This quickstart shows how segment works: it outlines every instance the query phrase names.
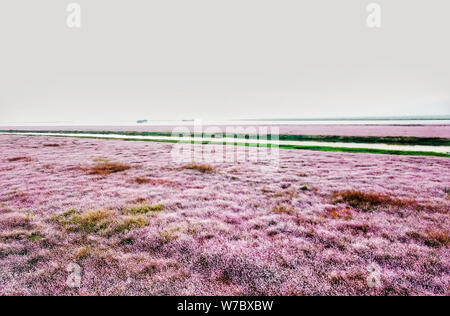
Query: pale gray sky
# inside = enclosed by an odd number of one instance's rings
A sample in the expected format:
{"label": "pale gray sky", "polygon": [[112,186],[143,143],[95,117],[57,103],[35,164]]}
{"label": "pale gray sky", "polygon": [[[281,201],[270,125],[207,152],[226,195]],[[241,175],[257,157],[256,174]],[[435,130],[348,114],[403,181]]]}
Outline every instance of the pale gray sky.
{"label": "pale gray sky", "polygon": [[[19,122],[101,120],[169,119],[201,118],[206,119],[247,118],[282,118],[387,115],[425,115],[450,114],[450,1],[446,0],[339,0],[80,0],[76,1],[48,0],[1,0],[0,7],[0,122]],[[366,5],[377,1],[382,7],[382,29],[373,30],[366,26]],[[66,25],[66,7],[71,2],[78,2],[82,8],[82,29],[69,29]]]}

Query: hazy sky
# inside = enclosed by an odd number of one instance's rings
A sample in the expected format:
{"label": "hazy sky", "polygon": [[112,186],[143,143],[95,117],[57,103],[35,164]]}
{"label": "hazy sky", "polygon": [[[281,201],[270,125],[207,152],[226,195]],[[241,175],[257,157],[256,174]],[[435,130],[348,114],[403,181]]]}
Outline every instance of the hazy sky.
{"label": "hazy sky", "polygon": [[[19,122],[101,120],[169,119],[285,118],[384,115],[423,115],[450,114],[450,0],[383,0],[375,1],[353,0],[154,0],[1,0],[0,8],[0,122]],[[377,1],[382,7],[382,29],[369,29],[366,24],[366,5]],[[78,2],[82,9],[82,29],[69,29],[66,24],[66,7],[71,2]]]}

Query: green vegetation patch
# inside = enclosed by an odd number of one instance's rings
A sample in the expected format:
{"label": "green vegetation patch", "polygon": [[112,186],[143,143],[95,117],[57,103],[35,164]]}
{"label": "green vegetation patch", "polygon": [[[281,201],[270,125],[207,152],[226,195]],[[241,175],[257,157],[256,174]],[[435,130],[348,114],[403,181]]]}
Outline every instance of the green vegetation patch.
{"label": "green vegetation patch", "polygon": [[[406,145],[443,146],[450,146],[450,138],[434,138],[412,137],[370,137],[348,136],[331,136],[287,135],[279,135],[279,140],[288,141],[306,141],[354,143],[381,144]],[[450,158],[450,154],[446,153],[402,150],[391,150],[367,148],[351,148],[341,147],[319,146],[285,145],[279,145],[279,149],[307,150],[334,152],[359,153],[383,154],[398,155],[421,156],[429,156]],[[3,133],[36,133],[79,134],[78,138],[91,139],[101,138],[100,137],[90,136],[84,136],[81,134],[106,135],[143,136],[151,136],[155,137],[160,136],[168,137],[173,136],[171,133],[159,132],[126,132],[104,131],[34,131],[12,130],[0,130]],[[272,144],[255,144],[213,141],[203,141],[202,144],[216,144],[259,147],[272,147]],[[128,141],[143,141],[165,143],[192,143],[192,140],[181,141],[166,139],[149,139],[129,138],[121,140]],[[250,139],[249,135],[233,135],[237,138]],[[188,137],[198,137],[203,136],[200,134],[182,135]],[[115,138],[102,138],[104,140],[118,140]],[[271,138],[269,134],[267,138],[270,142]],[[230,135],[223,134],[229,138]],[[202,135],[207,137],[208,135]]]}
{"label": "green vegetation patch", "polygon": [[[279,134],[278,139],[282,141],[312,141],[342,143],[356,143],[379,144],[408,145],[439,146],[450,146],[450,138],[428,137],[387,136],[386,137],[374,136],[350,136],[328,135],[299,135]],[[66,130],[58,131],[48,131],[42,130],[38,131],[16,130],[0,130],[3,133],[45,133],[68,134],[81,134],[104,135],[142,136],[147,136],[156,137],[161,136],[168,137],[172,136],[217,138],[218,136],[227,137],[232,137],[240,139],[256,139],[255,135],[235,134],[229,134],[224,133],[216,135],[211,135],[204,133],[195,133],[175,135],[169,132],[149,132],[127,131],[70,131]],[[271,135],[267,135],[267,141],[272,139]]]}
{"label": "green vegetation patch", "polygon": [[123,212],[125,214],[132,215],[145,214],[150,213],[163,211],[164,207],[163,204],[159,204],[151,205],[145,203],[143,204],[139,204],[130,206],[124,209]]}

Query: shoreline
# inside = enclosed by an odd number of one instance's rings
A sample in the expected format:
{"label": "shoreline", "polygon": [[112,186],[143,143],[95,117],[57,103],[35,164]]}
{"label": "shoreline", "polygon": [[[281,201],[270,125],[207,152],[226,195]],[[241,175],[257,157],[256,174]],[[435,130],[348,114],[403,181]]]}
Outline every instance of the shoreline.
{"label": "shoreline", "polygon": [[199,130],[186,128],[181,132],[168,132],[163,130],[149,132],[132,130],[116,131],[114,129],[106,130],[93,130],[88,129],[80,130],[39,130],[35,129],[31,130],[23,129],[0,129],[0,133],[24,133],[47,134],[84,134],[107,135],[138,136],[145,136],[172,137],[182,135],[185,137],[216,137],[256,138],[256,135],[267,135],[268,140],[272,139],[272,135],[278,135],[278,140],[283,141],[311,141],[320,142],[343,143],[383,144],[400,145],[444,146],[450,146],[450,138],[434,137],[389,136],[351,136],[329,135],[300,135],[277,133],[279,134],[271,133],[275,130],[266,130],[263,127],[257,130],[256,128],[248,129],[241,127],[232,130],[222,129],[223,133],[207,134],[208,127]]}
{"label": "shoreline", "polygon": [[319,151],[376,154],[404,155],[415,156],[430,156],[450,158],[450,147],[446,146],[390,145],[378,143],[373,144],[361,143],[342,143],[285,141],[279,141],[271,142],[270,140],[262,141],[253,139],[237,138],[223,138],[220,142],[216,139],[212,138],[195,138],[156,136],[122,135],[118,134],[89,134],[85,132],[73,133],[62,133],[34,132],[6,132],[0,131],[0,135],[10,135],[42,137],[65,137],[91,139],[118,140],[131,141],[142,141],[174,143],[194,143],[205,145],[229,145],[238,146],[271,147],[276,144],[280,149],[306,150]]}
{"label": "shoreline", "polygon": [[[280,123],[276,125],[262,124],[255,122],[254,125],[228,125],[233,127],[241,127],[246,128],[250,127],[265,128],[278,127],[281,135],[298,135],[313,136],[317,135],[332,136],[367,137],[408,137],[431,138],[450,138],[450,124],[438,125],[359,125],[351,124],[335,125],[329,124],[293,125]],[[10,130],[33,131],[39,130],[54,131],[70,131],[77,130],[98,132],[107,130],[117,132],[126,132],[131,131],[153,133],[158,132],[171,133],[174,128],[181,127],[187,127],[193,131],[194,127],[193,123],[185,123],[177,125],[173,124],[139,125],[63,125],[59,126],[42,124],[42,125],[0,125],[0,130]],[[221,124],[214,125],[206,124],[202,128],[218,127],[224,129],[227,125]]]}

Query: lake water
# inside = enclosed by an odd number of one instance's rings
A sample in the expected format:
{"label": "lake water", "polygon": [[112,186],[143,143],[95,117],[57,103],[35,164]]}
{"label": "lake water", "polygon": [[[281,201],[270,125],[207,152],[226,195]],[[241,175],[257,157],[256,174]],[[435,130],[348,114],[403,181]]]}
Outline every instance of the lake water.
{"label": "lake water", "polygon": [[[422,120],[418,119],[410,120],[406,119],[396,120],[362,120],[344,119],[342,120],[206,120],[198,121],[205,125],[231,126],[236,125],[321,125],[405,125],[450,125],[450,119],[438,119],[434,120],[424,119]],[[0,123],[0,126],[35,126],[37,127],[50,126],[54,127],[59,126],[144,126],[190,126],[194,124],[194,120],[149,120],[147,123],[139,124],[135,121],[93,121],[49,122],[10,122]]]}

